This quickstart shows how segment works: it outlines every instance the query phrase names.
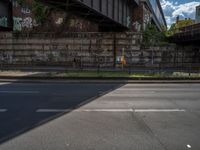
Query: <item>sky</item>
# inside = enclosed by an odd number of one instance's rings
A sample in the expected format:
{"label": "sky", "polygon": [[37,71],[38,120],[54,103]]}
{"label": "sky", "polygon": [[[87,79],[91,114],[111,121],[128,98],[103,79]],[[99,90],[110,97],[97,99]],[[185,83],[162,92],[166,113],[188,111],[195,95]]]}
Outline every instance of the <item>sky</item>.
{"label": "sky", "polygon": [[188,18],[195,19],[196,7],[196,6],[200,5],[200,0],[160,0],[162,5],[165,16],[168,26],[168,27],[173,23],[176,21],[176,17],[179,15],[181,19]]}

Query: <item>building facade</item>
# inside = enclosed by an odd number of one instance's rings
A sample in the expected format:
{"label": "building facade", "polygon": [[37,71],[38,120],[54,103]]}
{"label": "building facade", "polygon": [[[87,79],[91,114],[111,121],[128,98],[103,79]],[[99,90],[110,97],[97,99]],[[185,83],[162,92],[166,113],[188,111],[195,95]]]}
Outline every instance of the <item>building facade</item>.
{"label": "building facade", "polygon": [[196,16],[195,21],[196,23],[200,23],[200,5],[196,7]]}

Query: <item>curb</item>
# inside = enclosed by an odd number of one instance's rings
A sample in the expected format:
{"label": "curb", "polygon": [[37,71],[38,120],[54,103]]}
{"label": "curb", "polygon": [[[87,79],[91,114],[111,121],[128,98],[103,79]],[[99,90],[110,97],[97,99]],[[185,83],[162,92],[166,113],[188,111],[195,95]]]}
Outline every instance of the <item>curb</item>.
{"label": "curb", "polygon": [[80,78],[74,79],[76,78],[24,78],[20,77],[20,78],[15,77],[9,78],[10,77],[5,78],[1,78],[0,76],[0,82],[7,82],[24,83],[67,83],[80,84],[78,83],[89,84],[200,84],[200,80],[195,79],[191,80],[185,80],[177,79],[179,80],[173,79],[169,80],[165,79],[159,80],[158,78],[157,80],[155,79],[152,80],[148,79],[136,79],[132,80],[120,79],[119,78],[115,79],[95,79],[83,78],[85,79]]}
{"label": "curb", "polygon": [[104,80],[111,81],[109,80],[116,81],[122,80],[137,81],[145,81],[149,80],[162,81],[167,81],[165,80],[172,81],[179,81],[183,80],[192,81],[200,81],[200,77],[179,77],[175,78],[171,77],[136,77],[132,78],[126,77],[57,77],[41,76],[0,76],[0,79],[13,79],[20,80],[18,79],[33,80],[80,80],[97,80],[101,81]]}

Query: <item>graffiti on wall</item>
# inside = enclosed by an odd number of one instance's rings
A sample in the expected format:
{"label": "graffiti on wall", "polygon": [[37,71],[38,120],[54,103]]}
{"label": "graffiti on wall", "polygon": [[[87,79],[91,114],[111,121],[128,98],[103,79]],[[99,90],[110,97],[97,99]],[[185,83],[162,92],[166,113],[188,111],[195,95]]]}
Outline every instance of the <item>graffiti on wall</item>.
{"label": "graffiti on wall", "polygon": [[36,21],[37,20],[34,20],[30,17],[23,18],[19,17],[13,17],[13,23],[14,23],[13,27],[14,31],[22,31],[23,28],[32,29],[33,27],[37,27],[38,25]]}
{"label": "graffiti on wall", "polygon": [[64,22],[64,18],[60,18],[62,17],[58,18],[55,22],[55,24],[60,25]]}
{"label": "graffiti on wall", "polygon": [[27,7],[22,7],[21,10],[22,13],[25,14],[30,14],[31,12],[31,10]]}
{"label": "graffiti on wall", "polygon": [[1,17],[0,20],[0,26],[7,27],[8,27],[8,21],[7,17]]}
{"label": "graffiti on wall", "polygon": [[28,28],[32,29],[33,27],[33,22],[31,17],[27,17],[22,20],[22,25],[21,23],[22,27],[23,28]]}
{"label": "graffiti on wall", "polygon": [[37,27],[38,25],[35,19],[34,18],[30,8],[31,7],[25,6],[18,5],[20,4],[15,0],[13,0],[13,10],[14,8],[13,13],[14,11],[13,20],[13,30],[16,31],[22,31],[24,29],[32,29],[33,27]]}
{"label": "graffiti on wall", "polygon": [[21,31],[22,30],[21,21],[22,23],[22,18],[17,17],[13,17],[13,27],[14,31]]}
{"label": "graffiti on wall", "polygon": [[130,27],[131,23],[131,19],[129,15],[127,18],[127,27]]}
{"label": "graffiti on wall", "polygon": [[136,22],[133,22],[133,27],[134,27],[136,31],[140,32],[141,30],[141,25],[138,21],[134,21]]}
{"label": "graffiti on wall", "polygon": [[151,21],[151,15],[150,11],[145,8],[144,9],[144,16],[143,17],[144,23],[143,26],[145,30],[147,26]]}
{"label": "graffiti on wall", "polygon": [[19,7],[19,5],[17,1],[15,0],[13,0],[12,3],[13,7]]}

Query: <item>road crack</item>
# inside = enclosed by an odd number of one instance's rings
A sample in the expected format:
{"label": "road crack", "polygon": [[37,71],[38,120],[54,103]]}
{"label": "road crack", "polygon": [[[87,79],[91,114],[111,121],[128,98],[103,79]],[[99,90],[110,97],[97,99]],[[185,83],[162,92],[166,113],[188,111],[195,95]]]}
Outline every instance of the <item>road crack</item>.
{"label": "road crack", "polygon": [[131,113],[133,118],[136,120],[140,127],[141,128],[145,131],[143,132],[145,132],[150,136],[156,140],[161,146],[164,150],[169,150],[167,148],[164,144],[160,139],[148,125],[143,118],[138,115],[137,112],[134,111],[134,108],[132,113]]}

